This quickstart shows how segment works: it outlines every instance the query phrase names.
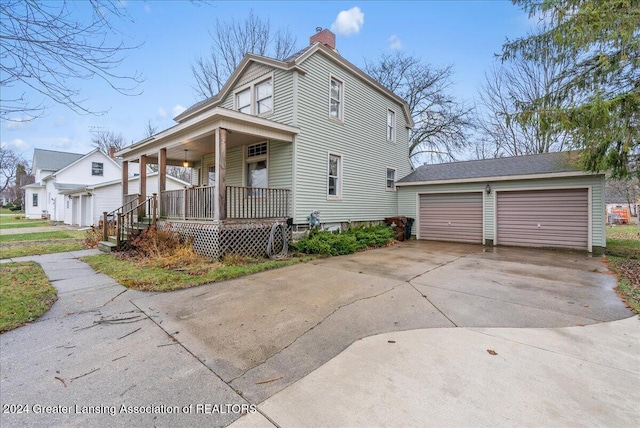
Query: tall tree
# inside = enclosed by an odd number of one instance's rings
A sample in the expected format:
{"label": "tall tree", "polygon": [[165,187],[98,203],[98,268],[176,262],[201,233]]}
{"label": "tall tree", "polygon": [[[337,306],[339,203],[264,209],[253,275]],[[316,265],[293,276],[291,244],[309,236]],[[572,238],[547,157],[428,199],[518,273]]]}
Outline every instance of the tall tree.
{"label": "tall tree", "polygon": [[450,92],[453,71],[451,67],[437,68],[423,62],[418,58],[400,51],[393,54],[383,54],[375,60],[365,60],[365,71],[373,78],[406,101],[410,109],[415,126],[410,132],[410,155],[413,163],[417,164],[426,160],[430,162],[440,162],[448,160],[455,160],[455,156],[470,145],[470,131],[473,127],[472,108],[457,100]]}
{"label": "tall tree", "polygon": [[213,29],[210,33],[212,44],[209,54],[198,56],[191,67],[195,82],[193,86],[197,96],[204,99],[216,95],[245,55],[249,53],[270,57],[282,60],[288,57],[295,51],[297,41],[288,29],[273,30],[269,20],[255,15],[251,10],[248,16],[242,21],[232,20],[228,22],[217,19]]}
{"label": "tall tree", "polygon": [[27,164],[25,159],[14,151],[4,146],[0,145],[0,192],[3,192],[16,183],[16,178],[20,170],[20,166],[23,166]]}
{"label": "tall tree", "polygon": [[518,56],[529,60],[553,51],[557,59],[570,61],[570,65],[561,76],[564,82],[559,92],[571,103],[565,107],[548,109],[541,103],[534,104],[532,108],[520,115],[519,120],[527,121],[530,115],[542,114],[569,131],[576,146],[583,150],[583,165],[585,169],[593,171],[609,169],[614,177],[623,177],[629,174],[640,175],[639,161],[640,123],[640,2],[636,0],[512,0],[532,17],[545,20],[550,24],[546,31],[509,41],[503,45],[502,60],[508,60]]}
{"label": "tall tree", "polygon": [[[566,61],[560,61],[550,55],[544,55],[533,59],[515,58],[508,63],[498,64],[485,75],[485,80],[479,94],[479,103],[483,112],[478,122],[483,139],[493,143],[497,155],[515,156],[566,150],[569,142],[569,133],[542,113],[554,109],[564,108],[569,105],[568,100],[561,95],[560,89],[563,83],[561,77],[567,66]],[[534,113],[517,117],[531,110],[534,105],[542,106],[540,110],[533,109]]]}
{"label": "tall tree", "polygon": [[126,145],[125,141],[121,133],[117,133],[113,131],[101,129],[98,128],[91,131],[92,137],[91,142],[94,147],[100,149],[104,154],[109,154],[110,148],[114,147],[116,151],[123,149]]}
{"label": "tall tree", "polygon": [[[127,51],[138,47],[126,45],[114,24],[118,20],[125,20],[129,18],[120,0],[90,0],[86,2],[44,2],[36,0],[1,0],[0,8],[0,85],[4,88],[0,97],[0,118],[10,121],[14,114],[26,113],[33,118],[43,113],[49,101],[64,105],[79,113],[101,113],[90,108],[82,97],[79,82],[96,78],[103,80],[107,86],[123,94],[135,94],[142,77],[138,73],[131,76],[119,74],[116,70],[125,58]],[[15,86],[22,88],[18,93],[6,90]]]}

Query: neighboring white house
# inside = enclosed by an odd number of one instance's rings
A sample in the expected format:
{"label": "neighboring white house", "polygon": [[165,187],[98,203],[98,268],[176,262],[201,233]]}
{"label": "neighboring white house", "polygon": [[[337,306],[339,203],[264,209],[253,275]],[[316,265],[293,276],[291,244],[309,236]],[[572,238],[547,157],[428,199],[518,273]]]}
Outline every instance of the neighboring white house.
{"label": "neighboring white house", "polygon": [[[64,223],[73,225],[86,226],[97,225],[105,212],[109,213],[122,205],[122,180],[119,179],[60,192],[64,200]],[[166,186],[167,190],[179,190],[191,184],[171,176],[167,175]],[[150,195],[158,192],[158,187],[157,172],[153,172],[146,175],[150,179],[146,185]],[[140,177],[136,175],[129,179],[129,194],[139,194]]]}
{"label": "neighboring white house", "polygon": [[96,149],[86,155],[39,149],[34,149],[32,172],[35,178],[35,183],[25,186],[25,216],[31,219],[40,218],[44,215],[55,221],[63,221],[65,206],[62,191],[80,188],[93,184],[121,179],[121,166],[113,159]]}
{"label": "neighboring white house", "polygon": [[[118,161],[96,149],[86,155],[39,149],[34,149],[32,173],[35,177],[35,183],[25,186],[25,214],[27,218],[34,219],[45,217],[68,224],[86,226],[97,224],[103,211],[110,212],[122,205],[122,167]],[[133,164],[129,171],[129,193],[138,193],[138,168]],[[173,177],[167,176],[167,189],[173,190],[180,189],[189,184]],[[158,180],[151,180],[146,184],[151,191]],[[152,176],[158,173],[151,173],[146,176]]]}

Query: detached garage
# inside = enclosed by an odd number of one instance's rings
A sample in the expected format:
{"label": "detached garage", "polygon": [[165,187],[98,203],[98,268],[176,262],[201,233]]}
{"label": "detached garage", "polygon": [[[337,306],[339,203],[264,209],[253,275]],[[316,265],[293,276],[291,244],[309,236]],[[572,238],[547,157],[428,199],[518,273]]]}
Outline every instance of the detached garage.
{"label": "detached garage", "polygon": [[418,239],[512,246],[562,248],[601,252],[606,245],[605,236],[604,175],[587,173],[576,167],[574,153],[554,153],[423,166],[397,182],[399,214],[417,218],[412,232]]}

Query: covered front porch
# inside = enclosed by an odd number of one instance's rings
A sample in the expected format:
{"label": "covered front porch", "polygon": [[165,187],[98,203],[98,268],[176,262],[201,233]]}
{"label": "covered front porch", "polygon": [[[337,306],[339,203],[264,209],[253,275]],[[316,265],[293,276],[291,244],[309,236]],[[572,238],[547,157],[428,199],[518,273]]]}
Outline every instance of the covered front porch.
{"label": "covered front porch", "polygon": [[[289,125],[223,108],[217,107],[201,115],[183,122],[118,152],[123,159],[122,178],[123,204],[132,198],[133,193],[140,202],[150,199],[152,193],[157,193],[157,216],[161,219],[176,221],[211,222],[275,219],[287,219],[291,211],[292,159],[293,145],[298,129]],[[166,190],[167,169],[172,166],[185,167],[191,170],[191,186],[178,190]],[[139,163],[140,178],[138,192],[129,192],[129,163]],[[157,165],[157,183],[151,183],[147,178],[149,165]]]}

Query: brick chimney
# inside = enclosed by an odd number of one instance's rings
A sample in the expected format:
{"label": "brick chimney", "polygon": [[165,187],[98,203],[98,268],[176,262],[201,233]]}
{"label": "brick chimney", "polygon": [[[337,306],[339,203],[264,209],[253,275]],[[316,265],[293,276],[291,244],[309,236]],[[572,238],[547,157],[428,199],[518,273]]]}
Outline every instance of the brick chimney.
{"label": "brick chimney", "polygon": [[316,28],[317,33],[310,37],[310,46],[317,42],[319,42],[323,44],[329,48],[335,51],[335,34],[330,31],[331,30],[326,29],[322,29],[320,26]]}
{"label": "brick chimney", "polygon": [[110,146],[109,148],[109,152],[108,153],[109,157],[115,160],[115,156],[116,148],[114,146]]}

